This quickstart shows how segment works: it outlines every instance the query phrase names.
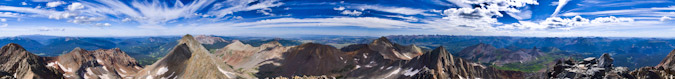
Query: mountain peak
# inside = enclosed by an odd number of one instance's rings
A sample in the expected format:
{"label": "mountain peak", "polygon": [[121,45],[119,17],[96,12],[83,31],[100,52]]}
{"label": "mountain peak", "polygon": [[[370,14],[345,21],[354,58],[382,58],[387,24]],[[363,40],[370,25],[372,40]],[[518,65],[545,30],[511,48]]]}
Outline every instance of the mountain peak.
{"label": "mountain peak", "polygon": [[382,42],[391,44],[391,42],[385,37],[381,37],[373,41],[373,43],[380,41]]}
{"label": "mountain peak", "polygon": [[[233,70],[225,67],[224,63],[217,63],[216,59],[210,54],[208,50],[202,46],[202,44],[195,40],[190,34],[183,36],[183,38],[179,40],[179,42],[167,55],[156,62],[140,71],[141,72],[152,72],[150,73],[141,73],[136,75],[137,77],[146,78],[144,77],[153,78],[169,78],[194,79],[215,79],[234,78],[234,73],[228,71]],[[159,73],[159,75],[151,74],[152,73]],[[175,73],[168,73],[166,72],[177,72]]]}
{"label": "mountain peak", "polygon": [[[8,44],[4,46],[3,45],[1,49],[0,47],[0,54],[7,54],[18,55],[22,55],[24,53],[28,53],[25,48],[24,48],[20,45],[14,43],[10,43]],[[30,53],[28,54],[32,55],[34,54]],[[16,51],[14,52],[11,51]]]}
{"label": "mountain peak", "polygon": [[671,51],[657,66],[657,67],[661,66],[659,67],[670,68],[674,68],[675,66],[675,49]]}
{"label": "mountain peak", "polygon": [[262,44],[260,47],[271,47],[280,46],[284,46],[282,44],[275,40],[276,41],[271,41],[267,43]]}

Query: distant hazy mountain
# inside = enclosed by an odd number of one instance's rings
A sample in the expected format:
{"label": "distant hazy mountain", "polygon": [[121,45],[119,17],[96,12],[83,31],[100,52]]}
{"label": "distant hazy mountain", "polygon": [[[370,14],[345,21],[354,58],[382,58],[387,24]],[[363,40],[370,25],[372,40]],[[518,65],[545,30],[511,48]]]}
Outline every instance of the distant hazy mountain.
{"label": "distant hazy mountain", "polygon": [[403,44],[414,44],[424,48],[430,48],[442,46],[448,48],[451,53],[458,53],[463,49],[471,46],[483,43],[484,44],[488,44],[497,48],[506,48],[510,50],[518,50],[521,48],[529,48],[538,47],[542,51],[552,51],[548,48],[554,48],[563,52],[568,53],[568,56],[574,56],[570,54],[577,54],[582,56],[580,57],[593,57],[607,53],[612,54],[615,58],[616,65],[621,66],[626,66],[632,69],[647,66],[657,65],[659,60],[664,58],[670,50],[675,49],[675,39],[655,38],[613,38],[591,37],[518,37],[496,36],[461,36],[439,35],[395,35],[391,36],[385,36],[392,40],[392,42]]}

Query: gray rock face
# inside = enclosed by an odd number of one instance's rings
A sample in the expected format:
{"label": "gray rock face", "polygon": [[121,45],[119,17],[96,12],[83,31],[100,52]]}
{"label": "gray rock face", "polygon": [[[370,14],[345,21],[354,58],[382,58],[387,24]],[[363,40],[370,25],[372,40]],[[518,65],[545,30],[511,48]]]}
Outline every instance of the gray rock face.
{"label": "gray rock face", "polygon": [[630,76],[628,69],[625,67],[612,67],[613,65],[612,66],[613,59],[608,55],[610,54],[604,54],[599,58],[597,59],[593,57],[583,59],[582,61],[577,62],[573,59],[570,58],[566,60],[560,60],[556,63],[552,69],[550,69],[546,72],[548,77],[552,79],[563,79],[567,78],[576,79],[597,79],[608,78],[612,79],[621,78],[634,78],[631,74]]}
{"label": "gray rock face", "polygon": [[64,77],[56,69],[47,67],[45,62],[49,60],[48,58],[38,56],[26,51],[23,47],[17,44],[11,43],[0,48],[0,78],[5,79],[58,79]]}
{"label": "gray rock face", "polygon": [[606,53],[604,54],[599,58],[601,59],[598,59],[598,66],[602,68],[610,68],[614,65],[612,64],[613,62],[613,58],[610,57],[609,54]]}

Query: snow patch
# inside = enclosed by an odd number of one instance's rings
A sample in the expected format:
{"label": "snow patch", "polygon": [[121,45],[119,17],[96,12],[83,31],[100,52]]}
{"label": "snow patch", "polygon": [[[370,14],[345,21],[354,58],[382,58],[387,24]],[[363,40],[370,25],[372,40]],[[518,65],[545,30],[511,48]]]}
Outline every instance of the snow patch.
{"label": "snow patch", "polygon": [[124,69],[120,68],[119,69],[120,71],[124,73],[127,73]]}
{"label": "snow patch", "polygon": [[110,72],[109,71],[106,66],[102,66],[102,67],[106,72]]}
{"label": "snow patch", "polygon": [[232,78],[232,74],[233,76],[234,74],[230,72],[228,72],[224,70],[219,66],[217,66],[218,70],[222,73],[226,75],[225,76],[229,77],[227,78]]}
{"label": "snow patch", "polygon": [[419,72],[421,70],[417,69],[413,70],[413,68],[410,68],[406,70],[404,74],[406,76],[413,76]]}
{"label": "snow patch", "polygon": [[91,69],[92,68],[86,68],[86,72],[87,71],[86,73],[89,75],[95,75]]}
{"label": "snow patch", "polygon": [[155,79],[151,76],[147,76],[146,79]]}
{"label": "snow patch", "polygon": [[369,64],[365,65],[365,67],[370,68],[374,66],[372,65],[377,65],[374,61],[370,61]]}
{"label": "snow patch", "polygon": [[72,72],[74,71],[70,68],[68,68],[57,62],[56,64],[61,68],[59,69],[61,69],[65,72]]}
{"label": "snow patch", "polygon": [[47,64],[47,68],[48,67],[56,68],[56,66],[58,62],[51,62]]}
{"label": "snow patch", "polygon": [[356,65],[355,69],[357,69],[361,67],[360,65]]}
{"label": "snow patch", "polygon": [[103,60],[97,59],[96,58],[97,63],[98,63],[102,65],[106,65],[101,61]]}
{"label": "snow patch", "polygon": [[393,75],[399,73],[400,73],[401,68],[398,68],[393,71],[389,72],[389,74],[386,74],[388,75],[383,78],[388,78]]}
{"label": "snow patch", "polygon": [[84,79],[93,79],[88,75],[84,75]]}
{"label": "snow patch", "polygon": [[156,73],[156,75],[161,75],[167,72],[168,70],[168,68],[166,67],[161,67]]}
{"label": "snow patch", "polygon": [[[166,77],[172,77],[175,73],[176,72],[172,72],[169,76],[165,77],[161,77],[160,79],[170,79]],[[176,78],[175,76],[174,79]]]}
{"label": "snow patch", "polygon": [[369,57],[365,54],[361,54],[365,57],[363,58],[367,58]]}
{"label": "snow patch", "polygon": [[104,75],[98,75],[100,79],[112,79],[110,75],[106,74],[102,74]]}

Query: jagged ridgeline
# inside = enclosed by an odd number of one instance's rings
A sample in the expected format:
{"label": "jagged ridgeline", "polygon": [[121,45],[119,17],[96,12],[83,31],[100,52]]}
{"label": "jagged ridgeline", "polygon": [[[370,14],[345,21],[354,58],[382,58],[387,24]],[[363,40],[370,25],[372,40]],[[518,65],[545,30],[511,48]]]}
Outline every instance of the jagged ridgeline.
{"label": "jagged ridgeline", "polygon": [[285,46],[275,41],[262,44],[256,47],[236,40],[213,53],[209,53],[204,46],[190,35],[185,35],[179,42],[168,54],[152,64],[144,67],[120,49],[101,49],[92,51],[76,48],[69,53],[54,57],[40,57],[29,52],[19,45],[12,43],[3,46],[0,50],[0,78],[7,79],[117,79],[231,79],[242,78],[246,79],[257,78],[335,78],[360,79],[460,79],[465,78],[472,79],[476,78],[491,79],[533,79],[556,78],[671,78],[672,73],[673,52],[656,67],[646,67],[630,72],[625,68],[612,66],[613,59],[607,54],[597,58],[587,58],[580,62],[573,60],[558,61],[555,66],[544,73],[538,72],[526,72],[501,70],[453,56],[443,46],[430,50],[426,50],[413,45],[401,45],[394,43],[383,37],[366,44],[354,44],[339,49],[332,46],[313,43],[307,43],[295,46]]}

